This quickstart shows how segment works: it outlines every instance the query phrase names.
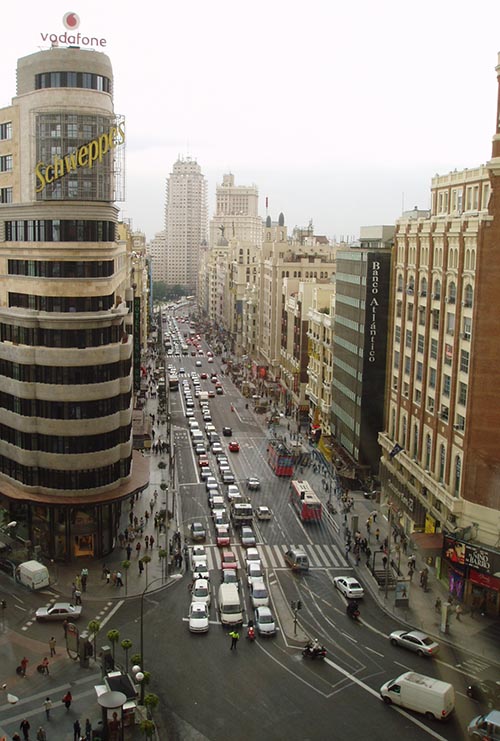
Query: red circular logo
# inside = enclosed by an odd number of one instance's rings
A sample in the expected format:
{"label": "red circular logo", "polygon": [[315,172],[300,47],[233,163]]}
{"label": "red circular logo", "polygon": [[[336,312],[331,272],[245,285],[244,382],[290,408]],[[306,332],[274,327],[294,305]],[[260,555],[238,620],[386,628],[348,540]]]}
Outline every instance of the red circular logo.
{"label": "red circular logo", "polygon": [[66,28],[72,30],[78,28],[80,21],[79,17],[76,13],[72,12],[67,12],[63,17],[63,23]]}

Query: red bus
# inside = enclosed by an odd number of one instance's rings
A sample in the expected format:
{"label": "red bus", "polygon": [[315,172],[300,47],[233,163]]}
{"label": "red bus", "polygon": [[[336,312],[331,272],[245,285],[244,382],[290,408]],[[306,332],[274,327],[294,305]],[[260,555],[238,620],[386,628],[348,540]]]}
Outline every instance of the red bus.
{"label": "red bus", "polygon": [[275,440],[271,440],[267,447],[267,458],[270,466],[276,475],[281,476],[292,476],[294,471],[294,460],[291,452],[281,441]]}
{"label": "red bus", "polygon": [[315,492],[307,481],[299,480],[292,480],[290,486],[290,500],[297,511],[301,520],[304,522],[315,521],[319,522],[322,518],[322,504]]}

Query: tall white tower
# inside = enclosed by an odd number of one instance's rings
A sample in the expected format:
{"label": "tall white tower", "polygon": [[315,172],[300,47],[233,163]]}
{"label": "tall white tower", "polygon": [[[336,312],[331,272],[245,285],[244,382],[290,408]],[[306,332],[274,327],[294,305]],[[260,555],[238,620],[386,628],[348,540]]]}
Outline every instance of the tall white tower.
{"label": "tall white tower", "polygon": [[207,183],[196,160],[186,156],[177,160],[167,181],[166,216],[166,282],[170,285],[180,285],[191,290],[196,290],[199,265],[200,246],[207,241],[208,216],[207,203]]}

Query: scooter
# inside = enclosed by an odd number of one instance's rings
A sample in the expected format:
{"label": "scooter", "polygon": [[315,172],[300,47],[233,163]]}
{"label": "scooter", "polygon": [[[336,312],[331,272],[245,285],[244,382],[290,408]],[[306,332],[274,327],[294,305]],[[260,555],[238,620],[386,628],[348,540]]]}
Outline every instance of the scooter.
{"label": "scooter", "polygon": [[253,621],[249,621],[248,626],[246,638],[251,642],[255,641],[256,635],[255,629],[254,626]]}
{"label": "scooter", "polygon": [[349,617],[354,620],[359,620],[360,614],[360,613],[357,602],[350,602],[347,606],[346,611]]}
{"label": "scooter", "polygon": [[304,648],[301,655],[305,658],[316,659],[325,659],[327,652],[324,646],[318,643],[314,643],[309,641]]}

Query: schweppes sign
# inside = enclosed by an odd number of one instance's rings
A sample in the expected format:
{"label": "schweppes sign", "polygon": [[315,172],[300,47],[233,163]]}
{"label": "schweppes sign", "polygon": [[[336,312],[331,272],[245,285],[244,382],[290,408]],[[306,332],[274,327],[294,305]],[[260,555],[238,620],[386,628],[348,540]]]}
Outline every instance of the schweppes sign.
{"label": "schweppes sign", "polygon": [[101,163],[106,154],[125,142],[125,128],[124,123],[120,123],[116,126],[111,126],[108,131],[61,158],[56,156],[51,163],[47,164],[43,162],[36,163],[35,173],[37,181],[36,188],[36,193],[41,193],[47,185],[52,183],[70,173],[82,168],[92,169],[96,163]]}

